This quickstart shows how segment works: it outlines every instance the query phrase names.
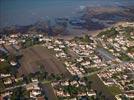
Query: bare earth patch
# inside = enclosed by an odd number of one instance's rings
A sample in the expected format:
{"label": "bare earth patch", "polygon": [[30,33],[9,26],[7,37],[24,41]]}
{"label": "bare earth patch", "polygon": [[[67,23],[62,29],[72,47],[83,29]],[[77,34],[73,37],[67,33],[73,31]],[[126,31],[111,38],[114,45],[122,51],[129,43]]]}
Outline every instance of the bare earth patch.
{"label": "bare earth patch", "polygon": [[26,49],[22,51],[23,56],[21,60],[21,65],[22,65],[19,70],[20,75],[21,74],[25,74],[26,75],[30,73],[34,73],[40,70],[39,65],[43,65],[44,66],[44,70],[48,72],[48,73],[61,74],[63,73],[66,77],[67,75],[68,77],[69,73],[66,69],[62,62],[61,62],[53,55],[45,48],[39,45],[37,45]]}

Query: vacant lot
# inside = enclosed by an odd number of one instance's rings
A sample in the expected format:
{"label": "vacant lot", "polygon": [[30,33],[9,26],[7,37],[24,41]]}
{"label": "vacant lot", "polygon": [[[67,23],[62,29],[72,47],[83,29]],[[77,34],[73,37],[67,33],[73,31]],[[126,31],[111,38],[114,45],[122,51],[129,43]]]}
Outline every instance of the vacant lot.
{"label": "vacant lot", "polygon": [[[117,93],[118,94],[119,93],[119,90],[117,90],[117,88],[115,89],[115,87],[113,87],[113,89],[112,88],[109,88],[103,84],[103,82],[99,78],[97,75],[93,75],[89,77],[89,80],[93,83],[91,84],[92,89],[97,90],[98,93],[101,93],[101,95],[105,96],[106,97],[106,100],[117,100],[115,99],[115,95]],[[112,89],[112,90],[111,90]],[[112,91],[112,92],[111,92]]]}
{"label": "vacant lot", "polygon": [[21,62],[22,65],[20,69],[19,70],[20,74],[24,74],[26,75],[30,73],[34,73],[40,70],[40,67],[38,66],[42,65],[44,66],[44,70],[50,73],[58,74],[62,74],[62,73],[67,76],[69,75],[69,73],[66,69],[64,65],[53,55],[49,52],[49,50],[41,46],[37,45],[32,47],[31,47],[21,51],[23,55]]}
{"label": "vacant lot", "polygon": [[41,86],[43,90],[43,91],[48,99],[49,100],[58,100],[58,99],[55,94],[51,85],[52,84],[47,83],[49,84],[41,84]]}

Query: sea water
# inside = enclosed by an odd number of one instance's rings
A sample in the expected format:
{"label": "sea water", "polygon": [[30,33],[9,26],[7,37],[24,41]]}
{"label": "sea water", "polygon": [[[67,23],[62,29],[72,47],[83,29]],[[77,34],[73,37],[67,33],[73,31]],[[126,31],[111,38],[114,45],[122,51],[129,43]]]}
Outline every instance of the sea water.
{"label": "sea water", "polygon": [[76,12],[82,9],[87,6],[122,6],[126,6],[134,4],[134,0],[0,0],[0,27],[2,27],[12,25],[26,25],[34,23],[39,20],[42,19],[42,20],[48,18],[63,17],[67,17],[76,16]]}

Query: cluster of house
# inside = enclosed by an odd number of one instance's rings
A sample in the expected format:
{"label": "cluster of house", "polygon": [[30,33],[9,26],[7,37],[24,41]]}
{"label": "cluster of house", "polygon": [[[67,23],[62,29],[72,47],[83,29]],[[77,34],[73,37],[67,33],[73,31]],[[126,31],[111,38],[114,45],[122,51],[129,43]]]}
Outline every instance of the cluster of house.
{"label": "cluster of house", "polygon": [[50,51],[50,49],[54,50],[55,54],[57,58],[67,58],[67,55],[65,51],[63,50],[67,48],[66,47],[64,43],[64,41],[56,39],[50,38],[44,38],[43,40],[46,42],[42,45],[48,48]]}
{"label": "cluster of house", "polygon": [[2,44],[9,45],[14,44],[18,44],[18,40],[17,42],[19,35],[17,34],[13,34],[11,35],[7,37],[7,36],[3,38],[0,39],[0,46]]}
{"label": "cluster of house", "polygon": [[[124,28],[129,27],[133,29],[134,30],[134,23],[133,22],[129,23],[131,22],[128,23],[128,22],[124,23],[122,23],[119,28],[119,26],[117,27],[116,28],[116,29],[120,34],[116,36],[117,37],[113,40],[118,43],[116,44],[118,45],[119,43],[119,47],[122,48],[118,51],[124,50],[122,51],[126,52],[129,57],[134,58],[134,52],[128,50],[132,47],[134,47],[134,31],[129,32],[131,33],[127,33],[124,29]],[[124,34],[129,34],[127,36]]]}
{"label": "cluster of house", "polygon": [[[1,38],[0,41],[0,45],[16,45],[15,47],[17,48],[20,43],[25,43],[27,39],[27,38],[31,38],[38,37],[38,41],[43,42],[42,46],[54,51],[55,56],[60,60],[62,60],[68,71],[74,76],[78,75],[80,77],[89,72],[93,69],[97,69],[102,70],[100,69],[106,68],[111,64],[113,64],[112,60],[110,63],[109,62],[104,60],[96,53],[96,49],[98,45],[98,44],[93,37],[90,37],[90,39],[95,42],[92,42],[87,44],[80,41],[70,40],[66,40],[58,39],[50,37],[45,37],[41,34],[35,34],[37,35],[29,34],[12,34],[7,37]],[[124,90],[124,95],[125,93],[126,97],[133,98],[134,96],[134,92],[133,79],[132,81],[134,69],[134,65],[133,61],[128,63],[124,63],[123,65],[119,65],[116,67],[111,67],[108,69],[102,72],[98,73],[98,76],[102,81],[105,85],[110,86],[115,84],[120,87],[120,89]],[[116,30],[120,33],[114,38],[107,38],[107,39],[106,43],[101,36],[99,39],[103,47],[104,48],[111,52],[116,58],[114,59],[119,63],[123,62],[118,58],[123,55],[120,54],[123,53],[127,54],[130,58],[134,59],[134,52],[128,52],[130,47],[134,47],[134,41],[128,39],[124,34],[124,33],[121,28],[124,27],[134,27],[134,23],[124,23],[120,25],[123,27],[116,27]],[[82,87],[87,88],[86,82],[82,81],[74,81],[76,80],[70,81],[67,80],[63,81],[53,82],[52,85],[57,96],[62,97],[70,97],[71,95],[69,91],[65,90],[68,86],[78,89]],[[39,97],[41,98],[42,94],[42,90],[39,86],[38,84],[38,80],[32,80],[32,83],[26,85],[26,91],[28,91],[30,95],[30,98],[36,99]],[[16,82],[17,82],[24,79],[21,78],[17,79],[15,78],[10,74],[0,74],[0,78],[5,86],[11,86]],[[86,96],[84,95],[90,96],[94,96],[96,95],[94,91],[90,90],[86,91],[86,88],[84,92],[78,91],[76,97]],[[10,95],[13,93],[9,91],[8,90],[7,94],[3,93],[3,96]],[[17,63],[13,61],[9,62],[14,67]],[[130,36],[133,40],[134,38],[134,33],[132,32],[131,31]],[[5,61],[5,59],[1,58],[0,59],[0,63]],[[0,50],[4,51],[3,48],[0,47]],[[111,48],[109,48],[109,44]],[[75,97],[74,100],[76,99]]]}
{"label": "cluster of house", "polygon": [[[87,69],[94,68],[99,68],[104,65],[105,65],[101,60],[94,52],[94,47],[91,45],[87,45],[81,44],[71,43],[73,44],[68,44],[68,46],[71,50],[73,52],[77,55],[79,56],[75,58],[75,62],[69,61],[65,61],[64,63],[67,67],[67,68],[72,75],[78,75],[80,76],[86,73],[87,71]],[[87,59],[84,59],[85,58]],[[99,65],[101,66],[98,66]]]}
{"label": "cluster of house", "polygon": [[98,77],[102,80],[105,85],[109,86],[116,85],[123,91],[124,91],[124,95],[129,98],[134,98],[134,91],[133,80],[134,64],[133,62],[129,62],[131,63],[125,63],[121,65],[117,66],[113,68],[107,69],[107,70],[102,72],[98,74]]}
{"label": "cluster of house", "polygon": [[134,58],[134,51],[130,50],[131,49],[134,47],[134,32],[128,33],[124,30],[124,28],[129,27],[133,28],[134,30],[134,23],[130,23],[126,22],[128,23],[122,23],[115,27],[116,31],[120,32],[118,33],[120,34],[117,34],[115,38],[107,38],[107,41],[105,42],[103,42],[103,38],[100,38],[101,41],[104,48],[111,52],[114,56],[119,57],[123,56],[120,54],[123,53],[124,53],[131,58]]}
{"label": "cluster of house", "polygon": [[88,86],[87,86],[85,81],[83,80],[75,81],[77,80],[61,80],[63,81],[59,81],[51,83],[52,86],[56,95],[61,98],[61,97],[65,99],[70,98],[69,100],[79,100],[76,98],[81,98],[85,96],[89,97],[93,96],[96,97],[96,95],[95,91],[92,91],[94,90],[88,88]]}
{"label": "cluster of house", "polygon": [[[112,67],[104,71],[99,73],[98,76],[103,82],[104,84],[108,86],[114,85],[116,84],[123,92],[124,90],[124,95],[129,98],[134,98],[134,91],[133,80],[134,64],[134,48],[131,52],[130,49],[134,47],[134,32],[130,32],[132,33],[128,34],[128,37],[124,34],[127,34],[126,31],[123,30],[124,27],[130,27],[134,28],[134,23],[130,23],[126,22],[128,23],[121,23],[116,26],[116,30],[120,33],[118,34],[117,34],[115,38],[107,38],[106,42],[104,42],[103,38],[98,39],[101,41],[101,42],[104,48],[110,52],[111,52],[111,54],[115,56],[116,61],[118,61],[118,63],[122,63],[117,66],[112,68]],[[124,62],[118,57],[123,57],[122,54],[124,54],[131,58],[133,60]],[[128,38],[129,36],[131,39]],[[117,98],[120,100],[122,99]],[[119,94],[118,96],[120,96]]]}
{"label": "cluster of house", "polygon": [[[111,44],[111,46],[116,50],[110,49],[108,50],[112,53],[114,54],[112,55],[118,56],[116,57],[121,56],[120,52],[125,52],[129,57],[134,58],[134,52],[129,52],[129,48],[132,47],[134,47],[134,41],[131,41],[127,40],[125,36],[121,35],[117,35],[114,39],[110,39],[106,40],[109,41],[107,43]],[[107,48],[109,47],[105,46],[106,49],[109,49]]]}
{"label": "cluster of house", "polygon": [[5,87],[7,89],[14,87],[17,83],[18,84],[23,81],[23,78],[22,77],[16,78],[12,75],[9,73],[10,74],[5,74],[1,73],[0,75],[1,89],[3,88],[4,89],[0,91],[2,92],[1,95],[2,98],[9,97],[10,97],[10,95],[14,92],[10,91],[4,91]]}
{"label": "cluster of house", "polygon": [[28,91],[29,95],[29,96],[31,99],[40,100],[45,100],[44,95],[42,91],[42,89],[39,85],[38,83],[39,83],[37,79],[32,79],[32,83],[27,84],[26,87],[26,91]]}
{"label": "cluster of house", "polygon": [[21,48],[23,46],[21,44],[26,42],[26,40],[31,39],[38,38],[39,43],[40,42],[43,41],[43,35],[41,34],[24,34],[18,33],[16,34],[11,34],[7,36],[2,36],[4,37],[0,38],[0,45],[8,46],[12,46],[17,50]]}
{"label": "cluster of house", "polygon": [[[22,83],[19,85],[15,86],[11,86],[7,88],[6,89],[6,90],[1,91],[1,100],[6,100],[3,98],[10,99],[11,96],[13,95],[14,89],[21,87],[22,87],[25,92],[26,92],[25,96],[29,99],[36,100],[45,100],[45,97],[42,91],[42,88],[39,86],[38,81],[37,79],[32,79],[32,82],[28,84]],[[8,78],[5,82],[4,80],[4,85],[12,85],[13,82],[10,78],[12,76],[9,74],[1,74],[1,78],[5,78],[6,77],[7,78],[8,76]],[[17,81],[21,81],[24,79],[22,78],[16,78],[14,81],[19,82]]]}
{"label": "cluster of house", "polygon": [[12,75],[10,73],[8,74],[2,74],[1,72],[0,77],[0,79],[2,83],[0,84],[3,84],[5,88],[11,87],[16,85],[15,84],[19,83],[19,82],[23,81],[23,77],[20,77],[16,78]]}
{"label": "cluster of house", "polygon": [[[69,72],[72,74],[70,75],[76,75],[81,76],[85,74],[87,71],[88,73],[87,69],[91,69],[93,68],[100,69],[107,66],[107,63],[103,61],[102,60],[95,51],[96,47],[96,43],[92,42],[94,43],[86,44],[82,42],[66,40],[66,41],[50,38],[46,38],[44,39],[45,43],[42,45],[44,46],[51,50],[53,50],[55,53],[56,57],[61,59],[64,63],[64,64]],[[93,37],[91,37],[89,38],[93,40]],[[72,56],[75,55],[75,57]],[[71,54],[71,59],[70,57]],[[66,48],[66,52],[65,50]]]}

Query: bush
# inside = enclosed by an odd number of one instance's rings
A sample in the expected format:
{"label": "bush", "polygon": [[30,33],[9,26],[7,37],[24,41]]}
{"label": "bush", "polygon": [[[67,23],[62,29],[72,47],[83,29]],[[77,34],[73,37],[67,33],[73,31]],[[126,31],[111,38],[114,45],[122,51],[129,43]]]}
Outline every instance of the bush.
{"label": "bush", "polygon": [[0,72],[3,73],[9,73],[10,70],[9,70],[11,66],[10,65],[7,61],[3,62],[0,62]]}

